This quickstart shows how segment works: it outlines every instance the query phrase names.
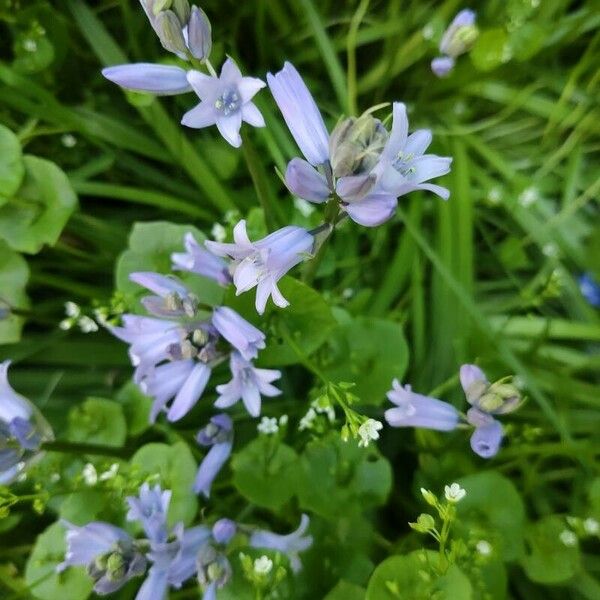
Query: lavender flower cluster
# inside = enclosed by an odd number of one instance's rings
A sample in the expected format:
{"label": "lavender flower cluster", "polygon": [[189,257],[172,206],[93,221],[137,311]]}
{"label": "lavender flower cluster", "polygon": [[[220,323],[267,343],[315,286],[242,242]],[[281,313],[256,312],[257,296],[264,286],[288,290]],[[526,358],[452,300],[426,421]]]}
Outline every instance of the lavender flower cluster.
{"label": "lavender flower cluster", "polygon": [[[83,526],[77,526],[65,521],[67,549],[64,560],[58,567],[59,572],[73,566],[83,566],[94,582],[94,591],[102,596],[117,591],[133,578],[147,575],[136,596],[136,600],[163,600],[170,588],[178,589],[195,575],[204,593],[203,600],[216,600],[216,590],[226,585],[232,577],[232,566],[227,556],[228,546],[236,535],[250,548],[275,551],[287,556],[292,570],[297,571],[301,568],[299,554],[311,547],[312,537],[305,534],[309,524],[309,518],[303,514],[299,528],[286,536],[237,523],[222,517],[211,526],[203,525],[187,528],[180,522],[170,529],[166,521],[172,492],[143,484],[139,491],[139,496],[126,498],[129,509],[126,517],[128,521],[138,523],[146,534],[144,539],[136,539],[123,529],[104,522],[91,522]],[[239,539],[236,548],[241,548]]]}

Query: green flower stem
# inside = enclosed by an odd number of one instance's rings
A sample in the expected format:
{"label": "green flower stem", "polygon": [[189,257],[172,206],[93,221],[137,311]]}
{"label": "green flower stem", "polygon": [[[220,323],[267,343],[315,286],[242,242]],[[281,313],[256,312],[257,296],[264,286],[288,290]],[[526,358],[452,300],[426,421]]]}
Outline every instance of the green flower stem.
{"label": "green flower stem", "polygon": [[130,448],[124,447],[114,447],[102,445],[74,442],[59,440],[54,440],[42,444],[41,448],[46,451],[60,452],[70,454],[84,454],[115,457],[125,459],[129,458],[131,454]]}
{"label": "green flower stem", "polygon": [[346,51],[347,49],[347,79],[348,101],[349,110],[352,117],[358,114],[357,100],[357,86],[356,63],[356,47],[359,27],[369,7],[370,0],[362,0],[352,18],[350,24],[347,40]]}

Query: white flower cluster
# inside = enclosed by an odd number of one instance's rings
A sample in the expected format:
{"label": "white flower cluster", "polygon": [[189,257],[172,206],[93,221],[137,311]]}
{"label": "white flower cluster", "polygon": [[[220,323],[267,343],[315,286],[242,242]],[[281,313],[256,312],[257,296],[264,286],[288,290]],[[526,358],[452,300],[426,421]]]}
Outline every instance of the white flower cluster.
{"label": "white flower cluster", "polygon": [[282,415],[279,419],[272,417],[263,416],[260,422],[257,426],[258,432],[267,435],[272,435],[278,433],[280,427],[287,425],[288,419],[288,415]]}
{"label": "white flower cluster", "polygon": [[65,314],[68,316],[59,323],[60,330],[70,330],[73,326],[78,325],[80,329],[83,333],[90,333],[98,331],[99,328],[97,323],[90,317],[82,314],[80,306],[71,301],[65,302]]}

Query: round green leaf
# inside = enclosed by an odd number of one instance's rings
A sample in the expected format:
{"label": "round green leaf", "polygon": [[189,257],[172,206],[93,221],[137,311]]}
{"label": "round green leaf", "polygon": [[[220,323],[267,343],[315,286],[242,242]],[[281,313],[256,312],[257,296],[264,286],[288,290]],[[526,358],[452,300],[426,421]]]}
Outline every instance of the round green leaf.
{"label": "round green leaf", "polygon": [[434,593],[436,600],[472,600],[473,596],[471,583],[462,571],[455,565],[451,565],[443,575],[438,576],[433,570],[438,563],[438,554],[432,551],[418,550],[406,555],[392,556],[382,562],[374,571],[369,582],[365,600],[429,600]]}
{"label": "round green leaf", "polygon": [[70,216],[77,206],[77,197],[65,173],[54,163],[34,156],[24,155],[25,177],[20,188],[16,192],[13,199],[0,207],[0,235],[14,250],[34,254],[40,251],[44,244],[55,245]]}
{"label": "round green leaf", "polygon": [[171,446],[160,443],[153,443],[145,445],[138,450],[131,459],[131,464],[138,467],[142,473],[148,476],[158,475],[161,487],[172,491],[172,496],[169,508],[168,521],[171,526],[179,522],[188,525],[192,523],[197,511],[197,498],[192,489],[197,469],[196,463],[187,444],[180,441]]}
{"label": "round green leaf", "polygon": [[[21,309],[29,308],[30,304],[25,289],[29,276],[29,269],[27,263],[22,256],[9,248],[4,242],[0,241],[0,311],[8,311],[10,307]],[[0,320],[0,344],[14,343],[20,340],[22,326],[24,322],[23,317],[7,312]]]}
{"label": "round green leaf", "polygon": [[42,600],[84,600],[91,594],[93,583],[83,568],[72,567],[61,573],[56,572],[57,565],[63,561],[66,549],[65,538],[65,528],[58,522],[49,527],[38,537],[25,569],[25,581],[35,598]]}
{"label": "round green leaf", "polygon": [[259,436],[235,455],[231,463],[233,474],[233,483],[240,493],[251,502],[260,506],[276,510],[291,498],[295,491],[296,487],[298,457],[293,449],[275,438],[268,436]]}
{"label": "round green leaf", "polygon": [[580,554],[578,544],[571,546],[566,546],[560,538],[561,533],[567,528],[563,519],[555,515],[551,515],[531,525],[527,528],[525,537],[526,541],[527,551],[521,562],[529,578],[533,581],[544,584],[557,584],[571,579],[580,569]]}
{"label": "round green leaf", "polygon": [[402,379],[407,367],[409,352],[401,324],[379,318],[359,317],[347,323],[339,325],[331,334],[327,343],[320,351],[325,374],[333,382],[346,381],[354,382],[356,386],[351,392],[359,397],[362,403],[381,404],[385,399],[385,394],[391,387],[393,378]]}
{"label": "round green leaf", "polygon": [[300,470],[298,474],[298,495],[301,506],[326,518],[333,518],[354,503],[358,503],[364,508],[381,505],[385,500],[391,488],[392,476],[389,462],[379,454],[375,446],[360,448],[354,439],[344,443],[338,433],[333,433],[326,437],[312,442],[307,445],[300,461]]}
{"label": "round green leaf", "polygon": [[82,442],[120,447],[125,443],[127,433],[126,422],[122,407],[116,402],[100,398],[88,398],[82,404],[72,408],[69,413],[69,439],[76,442]]}
{"label": "round green leaf", "polygon": [[15,194],[21,184],[25,171],[20,142],[16,136],[11,130],[0,124],[0,205],[4,203],[10,197]]}
{"label": "round green leaf", "polygon": [[516,560],[523,555],[523,538],[525,523],[525,510],[520,495],[511,481],[496,472],[489,471],[468,476],[459,480],[460,485],[467,491],[466,495],[457,506],[459,518],[457,529],[463,531],[465,537],[475,532],[490,543],[499,557],[506,561]]}
{"label": "round green leaf", "polygon": [[344,580],[340,580],[336,586],[328,593],[324,600],[364,600],[366,591],[365,589],[354,584],[348,582]]}

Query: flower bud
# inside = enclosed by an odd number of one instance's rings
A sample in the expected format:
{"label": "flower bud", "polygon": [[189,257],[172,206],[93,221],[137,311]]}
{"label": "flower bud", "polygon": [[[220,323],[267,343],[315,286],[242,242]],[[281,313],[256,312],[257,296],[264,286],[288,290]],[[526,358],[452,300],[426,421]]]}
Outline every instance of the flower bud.
{"label": "flower bud", "polygon": [[475,23],[475,13],[469,9],[459,12],[451,24],[446,30],[440,43],[440,51],[447,56],[454,58],[468,51],[474,44],[479,34],[478,28]]}
{"label": "flower bud", "polygon": [[211,25],[207,16],[203,10],[196,6],[191,9],[191,15],[189,19],[188,28],[188,47],[191,53],[196,59],[203,60],[207,60],[211,52],[212,44]]}
{"label": "flower bud", "polygon": [[175,13],[169,9],[158,14],[155,22],[158,35],[162,45],[167,50],[176,54],[185,56],[187,51],[186,45],[182,30],[182,25]]}
{"label": "flower bud", "polygon": [[180,23],[183,25],[187,24],[190,19],[190,6],[188,0],[173,0],[170,7],[171,9],[176,15]]}
{"label": "flower bud", "polygon": [[512,378],[504,378],[490,385],[489,387],[473,405],[483,411],[490,414],[504,414],[512,412],[518,408],[522,401],[519,391],[512,382]]}
{"label": "flower bud", "polygon": [[438,503],[436,496],[430,491],[424,488],[421,488],[420,491],[423,497],[428,504],[435,507]]}
{"label": "flower bud", "polygon": [[217,587],[222,587],[230,580],[232,573],[231,566],[227,558],[210,545],[205,545],[200,550],[197,557],[197,576],[199,584],[204,588],[212,583],[216,583]]}
{"label": "flower bud", "polygon": [[368,173],[377,162],[388,137],[388,132],[380,121],[368,114],[364,114],[358,118],[352,117],[340,122],[332,132],[329,143],[332,170],[335,176],[340,177]]}

